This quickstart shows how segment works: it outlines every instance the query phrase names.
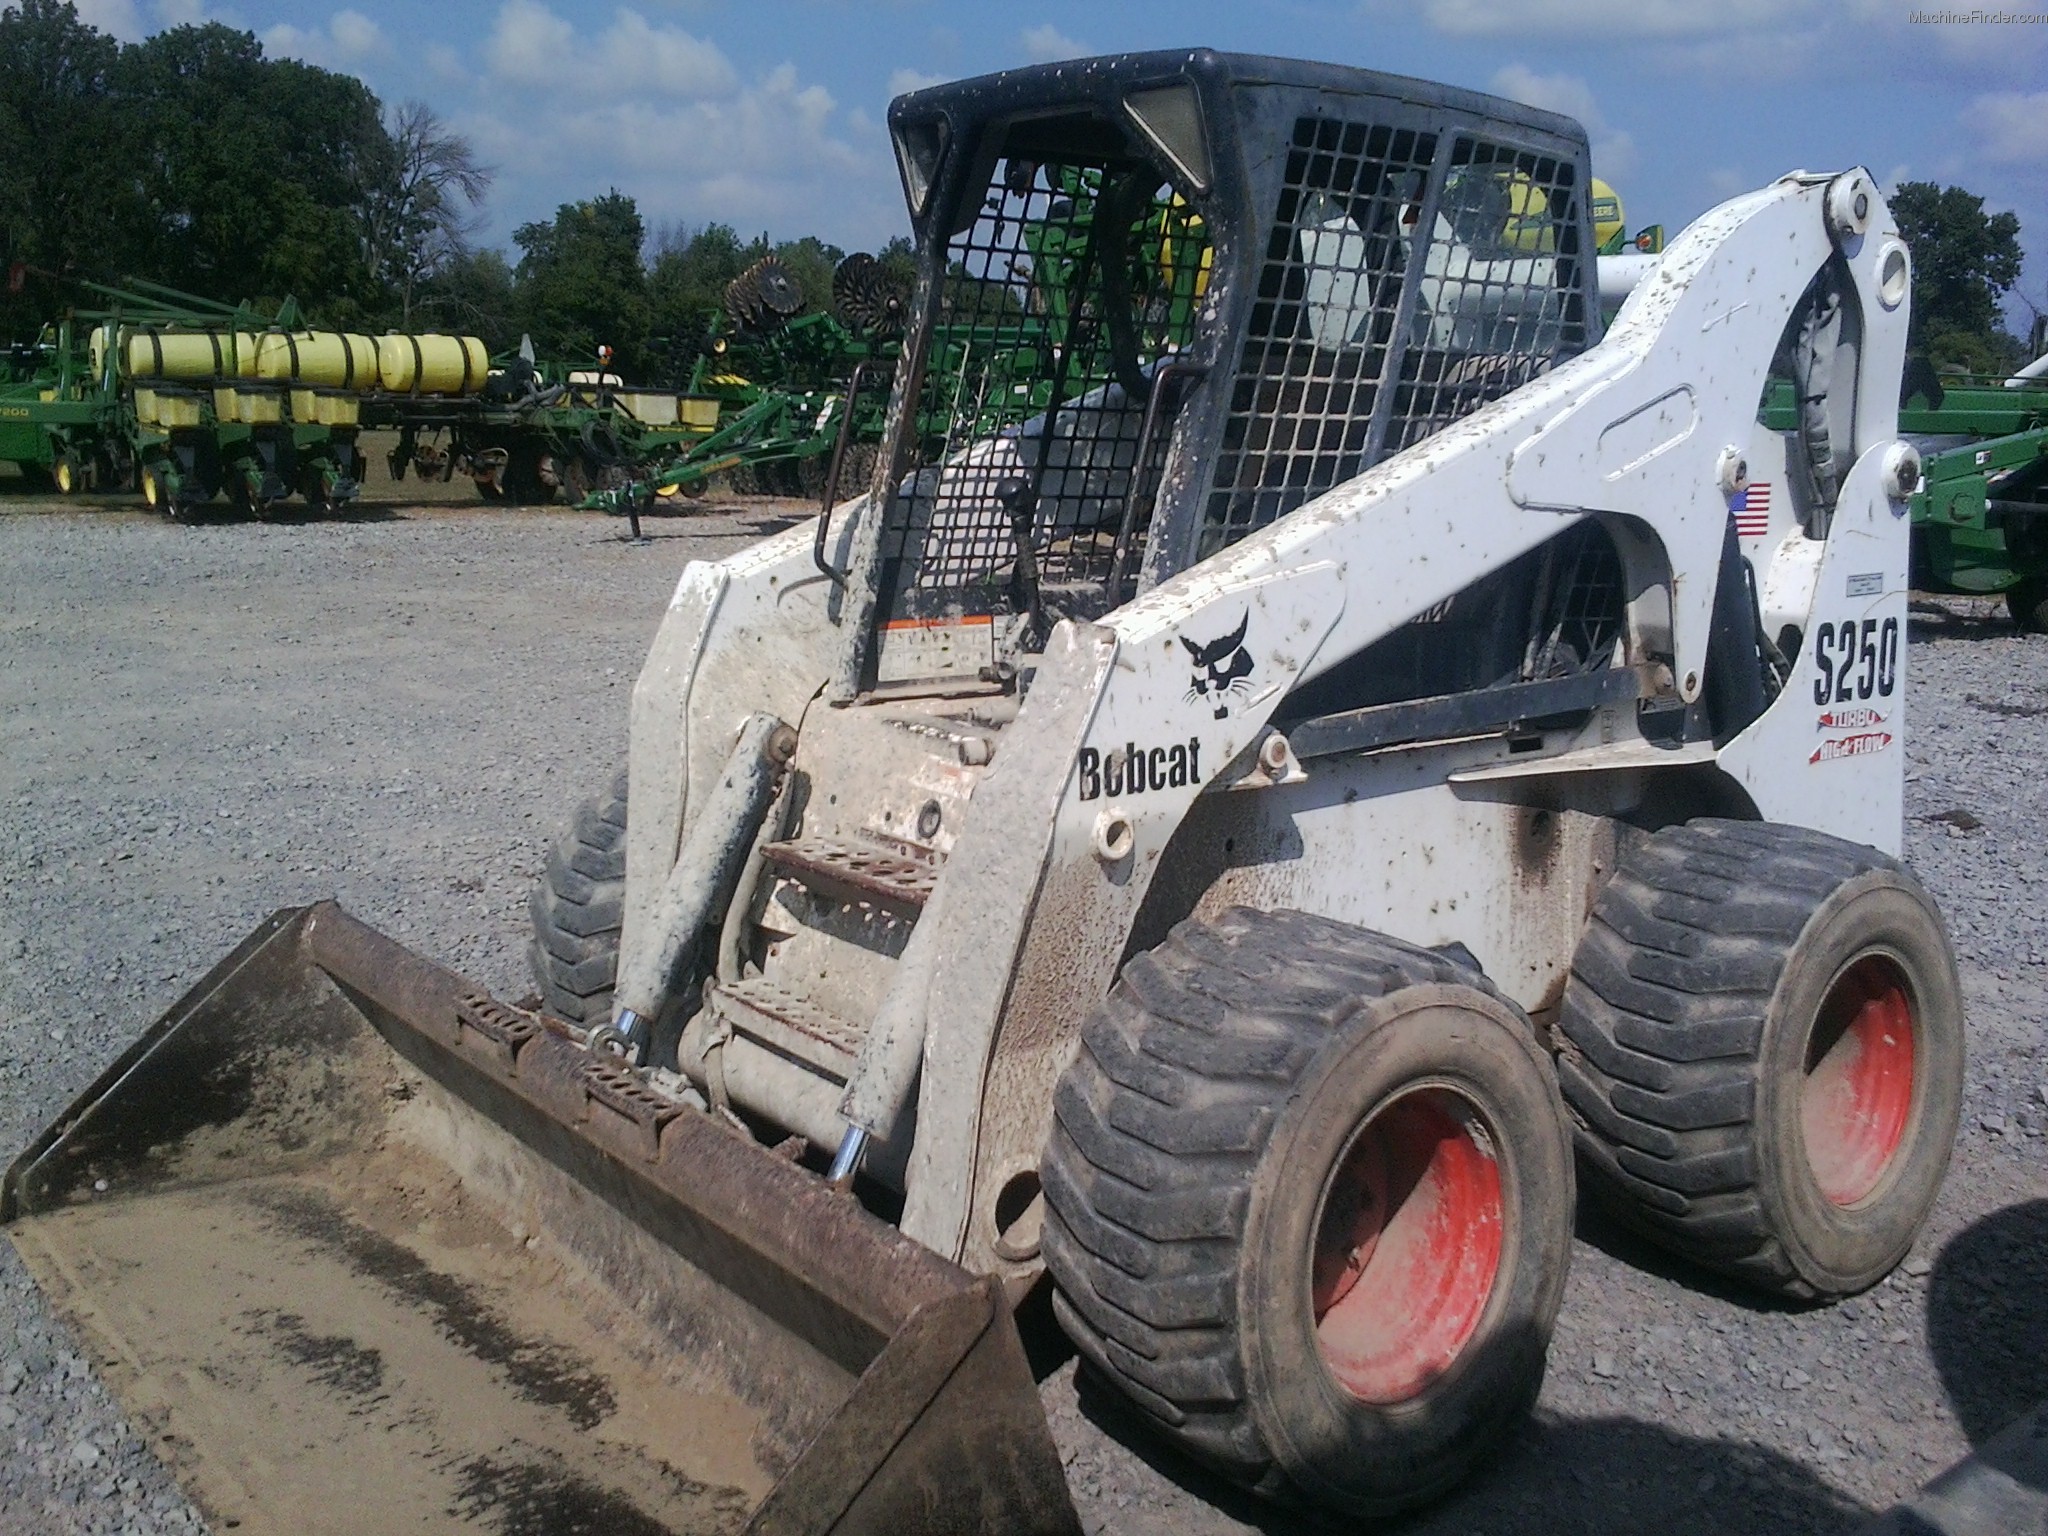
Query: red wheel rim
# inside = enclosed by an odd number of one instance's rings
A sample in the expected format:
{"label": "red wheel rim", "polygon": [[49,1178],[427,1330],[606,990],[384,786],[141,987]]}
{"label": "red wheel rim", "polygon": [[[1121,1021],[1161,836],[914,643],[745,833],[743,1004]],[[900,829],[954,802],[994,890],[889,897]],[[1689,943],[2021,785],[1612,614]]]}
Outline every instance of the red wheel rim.
{"label": "red wheel rim", "polygon": [[1888,957],[1870,954],[1854,963],[1836,980],[1820,1010],[1807,1049],[1801,1095],[1802,1126],[1808,1163],[1824,1196],[1838,1206],[1853,1205],[1867,1198],[1879,1186],[1903,1141],[1913,1101],[1915,1057],[1915,1021],[1911,995],[1900,967]]}
{"label": "red wheel rim", "polygon": [[1323,1197],[1313,1255],[1312,1298],[1319,1351],[1336,1382],[1360,1401],[1384,1405],[1413,1398],[1451,1367],[1477,1330],[1499,1272],[1504,1222],[1502,1183],[1492,1138],[1472,1103],[1446,1088],[1425,1088],[1405,1093],[1381,1107],[1357,1130]]}

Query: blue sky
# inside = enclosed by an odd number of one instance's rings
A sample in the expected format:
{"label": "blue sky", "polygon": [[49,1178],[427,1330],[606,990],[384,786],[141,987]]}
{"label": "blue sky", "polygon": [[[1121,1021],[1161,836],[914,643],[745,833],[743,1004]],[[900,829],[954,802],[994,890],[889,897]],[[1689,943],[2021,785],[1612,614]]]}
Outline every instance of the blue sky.
{"label": "blue sky", "polygon": [[387,102],[422,98],[497,170],[482,238],[509,247],[513,228],[612,186],[635,196],[650,228],[720,221],[783,238],[812,232],[847,248],[877,245],[906,225],[881,123],[890,96],[920,84],[1080,54],[1190,45],[1328,59],[1487,89],[1571,114],[1588,126],[1597,171],[1622,191],[1632,226],[1659,220],[1674,230],[1719,200],[1789,169],[1867,164],[1887,187],[1903,178],[1959,182],[2020,216],[2029,260],[2020,291],[2048,309],[2048,0],[2005,0],[2036,12],[2036,24],[1914,19],[1944,12],[1911,0],[1306,0],[976,4],[961,0],[633,0],[350,0],[340,8],[291,0],[77,0],[85,18],[128,39],[203,16],[256,31],[270,51],[357,73]]}

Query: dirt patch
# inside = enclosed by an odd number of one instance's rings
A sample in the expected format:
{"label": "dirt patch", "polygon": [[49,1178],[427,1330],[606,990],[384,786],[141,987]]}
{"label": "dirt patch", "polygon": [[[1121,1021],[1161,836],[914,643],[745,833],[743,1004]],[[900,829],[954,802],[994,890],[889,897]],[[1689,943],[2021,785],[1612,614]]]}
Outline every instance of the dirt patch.
{"label": "dirt patch", "polygon": [[737,1402],[679,1388],[665,1369],[666,1346],[626,1310],[586,1293],[522,1233],[489,1220],[452,1180],[421,1172],[413,1155],[387,1147],[358,1167],[319,1168],[77,1206],[15,1227],[16,1243],[59,1310],[78,1328],[111,1388],[142,1422],[212,1519],[246,1532],[398,1532],[463,1523],[489,1532],[735,1530],[771,1481],[750,1453],[755,1416]]}

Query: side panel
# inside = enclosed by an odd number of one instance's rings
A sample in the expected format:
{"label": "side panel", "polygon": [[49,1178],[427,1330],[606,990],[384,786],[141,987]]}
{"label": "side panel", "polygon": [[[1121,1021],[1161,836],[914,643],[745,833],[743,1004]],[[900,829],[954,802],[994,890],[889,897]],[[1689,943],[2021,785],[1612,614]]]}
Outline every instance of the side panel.
{"label": "side panel", "polygon": [[1885,442],[1866,450],[1843,484],[1803,625],[1803,641],[1784,690],[1764,715],[1721,751],[1719,764],[1746,788],[1764,818],[1808,826],[1899,854],[1903,838],[1903,769],[1909,651],[1907,636],[1909,524],[1905,499],[1888,499],[1882,487]]}
{"label": "side panel", "polygon": [[[645,929],[653,906],[676,860],[691,812],[717,777],[747,716],[768,711],[795,726],[832,673],[840,645],[840,590],[816,568],[812,555],[817,525],[809,520],[719,563],[694,562],[684,570],[634,689],[630,724],[626,902],[622,949],[655,942]],[[864,497],[835,509],[827,556],[842,570]]]}

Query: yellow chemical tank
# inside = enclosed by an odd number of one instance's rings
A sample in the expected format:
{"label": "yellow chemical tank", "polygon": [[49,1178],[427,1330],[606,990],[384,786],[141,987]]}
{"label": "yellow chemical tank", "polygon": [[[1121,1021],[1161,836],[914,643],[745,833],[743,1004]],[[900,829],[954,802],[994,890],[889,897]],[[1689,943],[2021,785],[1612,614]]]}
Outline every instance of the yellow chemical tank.
{"label": "yellow chemical tank", "polygon": [[120,333],[120,357],[123,373],[134,379],[201,380],[215,378],[256,378],[257,337],[251,333],[219,330],[183,331],[131,326]]}
{"label": "yellow chemical tank", "polygon": [[266,380],[343,389],[372,389],[379,380],[377,345],[368,335],[322,331],[272,331],[260,336],[256,354],[256,377]]}
{"label": "yellow chemical tank", "polygon": [[465,395],[481,390],[488,374],[488,353],[480,338],[437,334],[388,334],[377,340],[379,371],[384,389],[398,393],[449,395]]}

